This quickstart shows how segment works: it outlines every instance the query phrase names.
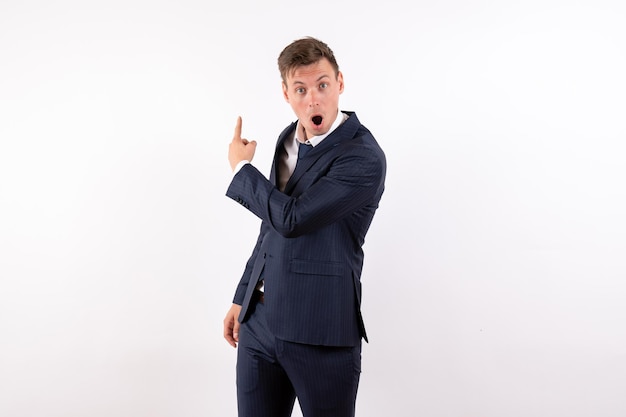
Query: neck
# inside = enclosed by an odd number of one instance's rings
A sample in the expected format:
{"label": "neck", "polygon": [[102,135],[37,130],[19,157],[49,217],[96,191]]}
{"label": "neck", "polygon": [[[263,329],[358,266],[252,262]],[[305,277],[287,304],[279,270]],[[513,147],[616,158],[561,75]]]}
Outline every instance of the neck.
{"label": "neck", "polygon": [[301,129],[301,134],[302,132],[301,138],[303,143],[307,141],[308,139],[307,133],[306,130],[302,124],[300,125]]}

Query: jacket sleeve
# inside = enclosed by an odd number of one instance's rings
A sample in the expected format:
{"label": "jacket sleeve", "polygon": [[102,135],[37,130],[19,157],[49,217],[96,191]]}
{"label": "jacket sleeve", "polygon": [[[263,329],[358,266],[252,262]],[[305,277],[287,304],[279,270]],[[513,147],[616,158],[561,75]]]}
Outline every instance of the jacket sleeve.
{"label": "jacket sleeve", "polygon": [[299,181],[312,181],[301,194],[292,196],[282,193],[253,166],[249,164],[245,166],[235,175],[227,192],[227,196],[238,202],[261,219],[270,227],[282,236],[289,238],[297,237],[322,228],[369,204],[377,204],[383,189],[386,168],[384,154],[371,147],[353,147],[338,155],[325,169],[323,173],[310,173],[316,177],[305,179],[309,172]]}

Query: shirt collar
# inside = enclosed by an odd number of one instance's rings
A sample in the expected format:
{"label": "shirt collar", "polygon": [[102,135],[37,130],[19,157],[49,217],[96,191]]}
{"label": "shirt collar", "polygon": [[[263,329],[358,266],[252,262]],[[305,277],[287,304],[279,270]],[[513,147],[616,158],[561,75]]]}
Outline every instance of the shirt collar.
{"label": "shirt collar", "polygon": [[337,115],[333,123],[327,133],[322,135],[316,136],[311,137],[305,142],[301,140],[304,135],[303,128],[300,123],[300,121],[298,121],[295,132],[294,139],[298,142],[310,144],[314,147],[317,145],[330,134],[349,117],[347,114],[338,111]]}

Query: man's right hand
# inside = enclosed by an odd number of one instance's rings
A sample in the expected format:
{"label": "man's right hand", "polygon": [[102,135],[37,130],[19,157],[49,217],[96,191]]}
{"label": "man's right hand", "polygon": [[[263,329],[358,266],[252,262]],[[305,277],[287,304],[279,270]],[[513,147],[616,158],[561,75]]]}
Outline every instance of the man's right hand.
{"label": "man's right hand", "polygon": [[228,158],[232,169],[234,170],[238,163],[244,160],[251,162],[254,156],[257,144],[255,140],[250,141],[241,137],[242,127],[242,118],[238,117],[233,139],[229,146]]}
{"label": "man's right hand", "polygon": [[242,306],[237,304],[233,304],[227,313],[224,319],[224,337],[228,343],[232,346],[236,348],[239,340],[239,330],[240,324],[238,320],[238,317],[241,311]]}

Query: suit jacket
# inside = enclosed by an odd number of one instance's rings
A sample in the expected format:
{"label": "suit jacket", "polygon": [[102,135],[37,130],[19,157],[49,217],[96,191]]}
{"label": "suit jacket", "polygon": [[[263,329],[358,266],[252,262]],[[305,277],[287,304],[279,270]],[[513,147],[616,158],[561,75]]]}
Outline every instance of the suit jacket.
{"label": "suit jacket", "polygon": [[247,164],[234,176],[226,195],[238,202],[262,220],[259,236],[235,293],[234,302],[243,306],[239,320],[242,324],[248,318],[250,301],[258,280],[264,278],[265,292],[264,304],[269,328],[278,339],[307,344],[334,346],[357,346],[362,338],[367,339],[360,310],[361,294],[360,278],[364,259],[362,245],[383,192],[386,169],[385,155],[372,135],[360,122],[355,113],[347,112],[350,117],[299,161],[283,192],[279,191],[276,184],[278,162],[286,138],[291,137],[296,127],[296,121],[287,127],[279,136],[269,181],[253,165]]}

